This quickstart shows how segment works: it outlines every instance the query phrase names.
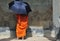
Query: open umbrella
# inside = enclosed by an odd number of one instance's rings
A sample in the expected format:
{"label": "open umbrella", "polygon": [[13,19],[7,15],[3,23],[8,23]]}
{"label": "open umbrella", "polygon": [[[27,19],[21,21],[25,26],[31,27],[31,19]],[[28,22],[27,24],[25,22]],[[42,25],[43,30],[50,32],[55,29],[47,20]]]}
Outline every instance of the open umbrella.
{"label": "open umbrella", "polygon": [[17,14],[26,14],[30,12],[31,10],[31,9],[28,3],[21,1],[17,1],[15,0],[9,3],[9,9],[16,13]]}

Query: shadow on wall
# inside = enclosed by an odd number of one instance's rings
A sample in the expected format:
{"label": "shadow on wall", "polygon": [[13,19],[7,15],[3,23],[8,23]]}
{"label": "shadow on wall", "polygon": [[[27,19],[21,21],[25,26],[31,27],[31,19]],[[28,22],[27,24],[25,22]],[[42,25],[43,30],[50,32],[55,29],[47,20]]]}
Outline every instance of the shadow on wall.
{"label": "shadow on wall", "polygon": [[[12,33],[10,34],[12,38],[14,34],[15,35],[14,33],[16,32],[11,32],[11,30],[15,31],[16,19],[14,19],[15,18],[15,15],[10,15],[10,13],[3,13],[0,16],[2,16],[2,17],[0,17],[1,20],[0,20],[0,27],[4,28],[9,27],[10,33]],[[14,17],[14,18],[13,17]],[[13,34],[13,35],[12,34]]]}
{"label": "shadow on wall", "polygon": [[27,32],[26,38],[32,37],[32,31],[30,27],[28,27]]}
{"label": "shadow on wall", "polygon": [[[4,12],[0,6],[0,29],[2,27],[3,28],[9,27],[9,29],[10,31],[12,30],[15,31],[15,26],[16,26],[16,17],[15,17],[15,14],[12,13]],[[10,32],[11,37],[16,34],[14,34],[15,32]],[[1,29],[4,30],[4,29]],[[12,35],[13,34],[13,35]]]}

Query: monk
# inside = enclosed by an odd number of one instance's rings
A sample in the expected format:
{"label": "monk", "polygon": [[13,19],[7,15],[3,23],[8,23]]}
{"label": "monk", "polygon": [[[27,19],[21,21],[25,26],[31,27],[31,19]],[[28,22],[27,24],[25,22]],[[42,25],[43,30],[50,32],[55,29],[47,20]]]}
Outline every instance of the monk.
{"label": "monk", "polygon": [[23,40],[26,35],[26,31],[28,27],[28,14],[26,15],[20,14],[16,14],[17,20],[16,32],[17,39],[18,38],[23,38]]}
{"label": "monk", "polygon": [[[28,14],[31,10],[31,9],[28,3],[26,2],[22,2],[27,5],[27,6],[25,7],[27,12],[28,13],[24,14],[19,13],[21,14],[16,13],[17,22],[16,27],[16,35],[18,39],[21,38],[23,38],[24,39],[26,35],[26,31],[28,27]],[[10,8],[13,8],[14,11],[18,11],[15,9],[14,8],[14,7],[11,7],[15,4],[14,1],[18,1],[21,2],[23,1],[21,0],[15,0],[9,3],[9,9],[13,10]],[[24,13],[24,12],[23,11],[23,13]]]}
{"label": "monk", "polygon": [[28,27],[28,14],[31,10],[29,4],[25,2],[23,2],[29,6],[27,8],[26,6],[27,14],[16,14],[17,20],[16,33],[17,38],[22,38],[23,40],[26,36],[26,31]]}
{"label": "monk", "polygon": [[16,34],[17,38],[21,38],[24,39],[24,38],[26,35],[26,31],[28,27],[28,15],[24,15],[18,14],[16,15],[17,19],[17,23],[16,30]]}

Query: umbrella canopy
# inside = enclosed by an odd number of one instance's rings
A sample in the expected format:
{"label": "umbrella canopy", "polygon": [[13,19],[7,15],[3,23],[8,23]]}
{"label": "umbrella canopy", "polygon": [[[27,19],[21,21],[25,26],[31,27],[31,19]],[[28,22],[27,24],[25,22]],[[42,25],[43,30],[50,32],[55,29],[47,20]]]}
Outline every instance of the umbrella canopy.
{"label": "umbrella canopy", "polygon": [[28,3],[21,1],[13,1],[9,3],[9,9],[16,13],[17,14],[26,14],[30,12],[31,10],[31,9]]}

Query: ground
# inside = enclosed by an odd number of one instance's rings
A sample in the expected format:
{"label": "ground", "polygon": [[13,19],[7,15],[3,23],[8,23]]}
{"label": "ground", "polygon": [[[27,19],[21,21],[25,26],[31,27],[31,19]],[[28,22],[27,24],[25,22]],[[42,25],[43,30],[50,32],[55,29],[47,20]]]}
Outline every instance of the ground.
{"label": "ground", "polygon": [[4,38],[6,39],[1,38],[0,41],[51,41],[44,37],[30,37],[24,40],[20,40],[19,38],[19,40],[15,38]]}

